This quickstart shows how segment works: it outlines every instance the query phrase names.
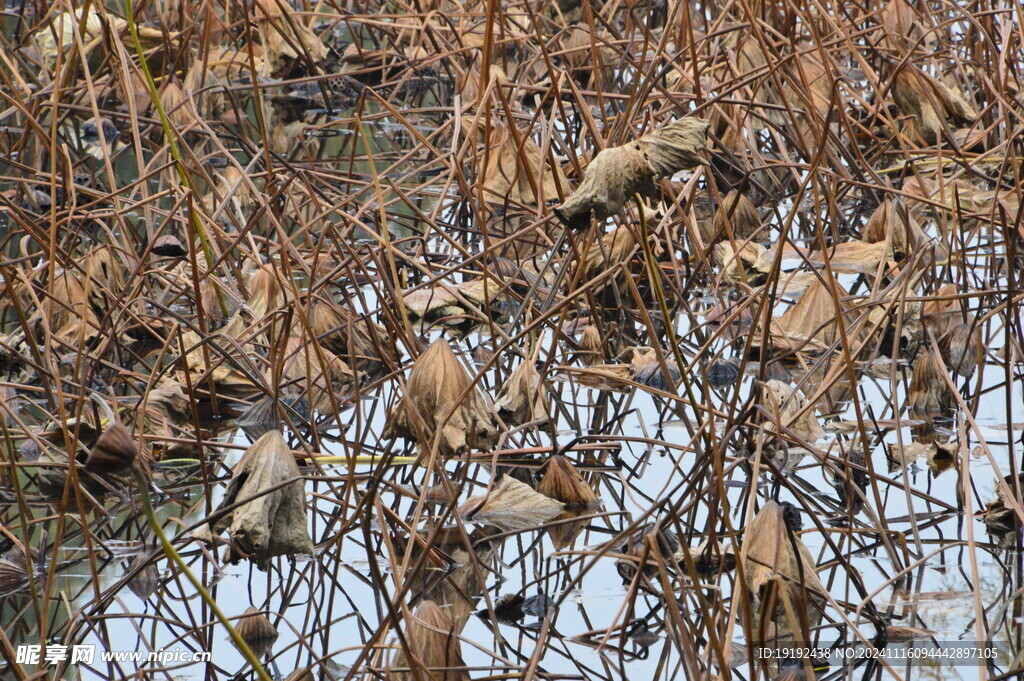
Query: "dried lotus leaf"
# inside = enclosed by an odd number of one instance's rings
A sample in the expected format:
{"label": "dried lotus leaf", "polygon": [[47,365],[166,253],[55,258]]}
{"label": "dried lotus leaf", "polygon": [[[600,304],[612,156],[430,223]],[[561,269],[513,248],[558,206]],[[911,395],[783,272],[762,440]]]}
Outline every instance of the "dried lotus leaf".
{"label": "dried lotus leaf", "polygon": [[314,547],[307,528],[307,513],[303,480],[295,460],[282,434],[276,430],[270,430],[258,439],[246,452],[233,469],[233,475],[220,506],[222,508],[240,504],[208,526],[204,526],[210,536],[216,536],[228,529],[232,550],[229,561],[236,562],[245,556],[253,560],[263,570],[273,557],[313,553]]}
{"label": "dried lotus leaf", "polygon": [[561,455],[554,455],[549,460],[545,467],[544,475],[537,487],[537,492],[563,503],[569,508],[580,508],[597,504],[600,500],[591,486],[576,469],[570,461]]}
{"label": "dried lotus leaf", "polygon": [[422,447],[429,447],[439,435],[439,451],[444,456],[451,456],[464,450],[471,444],[480,449],[486,449],[496,444],[498,431],[484,395],[472,383],[470,376],[445,339],[441,338],[435,341],[416,361],[407,380],[405,393],[388,416],[384,437],[399,436],[418,441]]}
{"label": "dried lotus leaf", "polygon": [[565,507],[563,503],[550,498],[509,475],[505,474],[496,480],[489,492],[469,499],[459,508],[460,514],[468,521],[493,525],[504,531],[530,530],[535,529],[562,513]]}
{"label": "dried lotus leaf", "polygon": [[572,196],[555,211],[564,224],[572,228],[581,229],[588,226],[591,214],[598,220],[603,220],[620,212],[626,202],[636,194],[652,197],[656,195],[658,179],[704,163],[701,153],[706,149],[708,125],[707,121],[691,118],[684,118],[675,121],[656,131],[621,146],[604,149],[598,153],[586,168],[582,182]]}
{"label": "dried lotus leaf", "polygon": [[[450,613],[450,608],[446,608],[431,600],[423,600],[405,623],[405,643],[391,661],[386,678],[396,681],[414,681],[428,678],[437,681],[469,681],[470,677],[462,656],[456,621]],[[422,674],[415,670],[426,670]]]}
{"label": "dried lotus leaf", "polygon": [[533,361],[526,359],[512,373],[508,380],[504,382],[498,393],[495,405],[499,415],[506,424],[518,426],[527,423],[545,423],[548,419],[547,400],[544,382]]}

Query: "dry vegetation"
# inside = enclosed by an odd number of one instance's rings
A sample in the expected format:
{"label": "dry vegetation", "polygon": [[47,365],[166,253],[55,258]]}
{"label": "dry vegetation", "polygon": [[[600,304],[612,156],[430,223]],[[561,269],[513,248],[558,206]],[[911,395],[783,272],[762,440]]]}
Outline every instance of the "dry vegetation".
{"label": "dry vegetation", "polygon": [[[752,650],[839,641],[877,645],[926,637],[1000,643],[1008,652],[986,673],[1015,675],[1020,652],[1022,487],[1020,472],[1022,208],[1022,8],[1013,2],[742,0],[613,2],[458,0],[53,3],[7,0],[0,21],[0,426],[0,647],[4,678],[384,680],[797,678],[815,671],[758,660]],[[105,650],[213,650],[210,664],[15,662],[19,644],[85,644]],[[916,676],[916,670],[863,660],[818,676]],[[951,625],[920,609],[945,591],[965,594]]]}

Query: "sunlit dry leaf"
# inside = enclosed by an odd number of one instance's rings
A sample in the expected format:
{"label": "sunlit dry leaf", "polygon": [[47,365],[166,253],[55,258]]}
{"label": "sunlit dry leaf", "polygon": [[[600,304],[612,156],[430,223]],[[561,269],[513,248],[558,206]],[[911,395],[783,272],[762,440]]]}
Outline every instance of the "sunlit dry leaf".
{"label": "sunlit dry leaf", "polygon": [[956,399],[947,383],[947,378],[940,359],[930,352],[924,352],[915,361],[909,389],[909,400],[912,412],[917,416],[924,417],[941,414],[952,409],[956,406]]}
{"label": "sunlit dry leaf", "polygon": [[495,445],[498,432],[491,412],[483,395],[477,387],[472,385],[468,372],[452,351],[447,341],[442,338],[437,340],[417,359],[407,380],[405,393],[388,416],[385,437],[399,436],[418,441],[422,447],[429,448],[437,436],[440,453],[444,456],[452,456],[470,446],[485,450]]}
{"label": "sunlit dry leaf", "polygon": [[905,0],[890,0],[880,14],[881,23],[884,29],[887,39],[891,45],[904,45],[908,46],[916,44],[920,41],[924,34],[922,18],[915,8]]}
{"label": "sunlit dry leaf", "polygon": [[495,405],[499,415],[506,424],[518,426],[527,423],[542,423],[548,421],[547,394],[544,382],[533,361],[527,359],[520,363],[501,387],[498,393]]}
{"label": "sunlit dry leaf", "polygon": [[568,459],[560,455],[554,455],[549,460],[544,469],[544,475],[537,487],[537,491],[546,496],[561,502],[568,508],[578,508],[590,506],[599,503],[599,498],[592,488]]}
{"label": "sunlit dry leaf", "polygon": [[197,536],[203,539],[205,534],[217,536],[228,529],[232,550],[228,560],[234,563],[244,557],[252,559],[262,568],[266,567],[270,559],[279,556],[312,555],[314,546],[307,529],[307,515],[303,480],[287,442],[279,431],[271,430],[258,439],[246,452],[236,465],[220,507],[238,506],[212,523],[206,533],[200,532]]}
{"label": "sunlit dry leaf", "polygon": [[693,118],[683,118],[625,145],[604,149],[597,154],[587,167],[583,180],[573,195],[554,211],[567,226],[577,229],[588,227],[592,213],[597,220],[603,220],[618,213],[633,195],[657,196],[656,180],[682,170],[695,167],[704,162],[701,154],[706,148],[708,122]]}
{"label": "sunlit dry leaf", "polygon": [[751,595],[755,614],[754,621],[760,621],[762,608],[772,608],[765,614],[774,626],[758,638],[768,639],[774,635],[784,636],[803,628],[799,624],[789,621],[778,589],[786,589],[792,604],[802,604],[812,628],[821,620],[821,611],[827,591],[819,579],[813,559],[806,547],[796,534],[788,528],[783,507],[774,500],[768,500],[744,532],[741,556],[745,583]]}
{"label": "sunlit dry leaf", "polygon": [[503,474],[495,481],[490,491],[482,495],[472,497],[462,504],[459,509],[460,514],[468,521],[492,525],[506,531],[533,530],[561,514],[565,507],[563,503],[548,497],[509,475]]}
{"label": "sunlit dry leaf", "polygon": [[[423,600],[405,623],[405,636],[408,652],[403,648],[396,654],[389,667],[388,678],[397,681],[416,681],[422,677],[430,678],[436,681],[469,681],[470,677],[466,670],[458,637],[459,631],[447,608],[443,608],[432,600]],[[427,670],[425,673],[413,670]]]}
{"label": "sunlit dry leaf", "polygon": [[442,325],[456,336],[461,336],[489,320],[499,322],[503,316],[500,311],[507,298],[504,292],[504,285],[493,279],[485,279],[481,278],[454,285],[442,283],[429,288],[415,290],[403,295],[403,302],[410,316],[410,320]]}
{"label": "sunlit dry leaf", "polygon": [[806,400],[787,384],[777,380],[771,380],[766,383],[765,399],[763,405],[765,409],[772,417],[778,433],[782,434],[784,428],[790,431],[797,437],[809,443],[813,443],[823,436],[824,432],[819,423],[816,414],[816,409],[812,406],[805,409]]}

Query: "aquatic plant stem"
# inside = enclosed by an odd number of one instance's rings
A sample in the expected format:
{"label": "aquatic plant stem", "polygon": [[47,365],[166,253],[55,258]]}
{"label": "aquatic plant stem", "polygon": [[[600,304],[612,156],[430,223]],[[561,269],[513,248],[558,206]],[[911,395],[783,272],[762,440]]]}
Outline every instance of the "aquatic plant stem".
{"label": "aquatic plant stem", "polygon": [[[134,16],[134,0],[126,0],[125,10],[127,23],[135,51],[138,58],[145,82],[155,109],[158,113],[171,156],[174,159],[180,182],[190,194],[193,190],[169,118],[164,108],[140,41]],[[212,270],[215,263],[208,236],[194,208],[190,207],[188,211],[189,220],[200,242],[208,268]],[[228,316],[228,309],[220,286],[213,280],[214,287],[223,316]]]}

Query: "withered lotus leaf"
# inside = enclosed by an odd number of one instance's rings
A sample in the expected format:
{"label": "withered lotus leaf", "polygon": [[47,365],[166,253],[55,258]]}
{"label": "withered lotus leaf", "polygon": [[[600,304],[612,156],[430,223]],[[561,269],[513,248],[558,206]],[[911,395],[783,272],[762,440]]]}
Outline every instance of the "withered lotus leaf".
{"label": "withered lotus leaf", "polygon": [[[761,226],[760,217],[755,207],[748,197],[734,188],[724,198],[715,213],[711,222],[709,232],[704,228],[701,235],[705,246],[709,247],[715,242],[730,239],[730,230],[732,238],[739,242],[749,239],[755,235]],[[699,223],[702,228],[707,221]]]}
{"label": "withered lotus leaf", "polygon": [[533,361],[526,359],[512,373],[508,380],[502,386],[498,393],[495,405],[499,415],[506,424],[518,426],[527,423],[542,423],[548,421],[547,398],[544,382]]}
{"label": "withered lotus leaf", "polygon": [[215,537],[228,529],[233,552],[229,559],[234,563],[244,556],[252,557],[262,568],[272,557],[301,554],[312,554],[314,547],[307,528],[307,514],[303,484],[297,464],[282,434],[272,429],[259,438],[246,452],[233,469],[233,475],[220,505],[221,509],[237,503],[241,504],[215,521],[208,529]]}
{"label": "withered lotus leaf", "polygon": [[137,453],[137,445],[131,431],[124,425],[116,423],[107,427],[97,440],[88,455],[85,465],[85,471],[99,475],[117,474],[130,469]]}
{"label": "withered lotus leaf", "polygon": [[537,487],[537,492],[565,504],[567,508],[579,508],[593,505],[599,502],[598,496],[590,485],[568,459],[560,455],[553,455],[546,465],[544,475]]}
{"label": "withered lotus leaf", "polygon": [[946,381],[945,371],[939,358],[930,352],[924,352],[915,361],[909,389],[909,398],[912,411],[917,416],[930,416],[943,413],[954,408],[956,401],[954,396]]}
{"label": "withered lotus leaf", "polygon": [[470,376],[445,339],[440,337],[416,361],[408,377],[405,393],[388,416],[385,437],[399,436],[418,441],[421,446],[430,447],[439,429],[439,450],[444,457],[454,455],[471,445],[479,449],[487,449],[496,445],[498,432],[493,415],[482,392],[472,384]]}
{"label": "withered lotus leaf", "polygon": [[984,347],[981,342],[980,331],[971,323],[959,323],[951,326],[948,334],[943,343],[942,350],[948,368],[956,374],[965,378],[972,377],[978,365],[984,361]]}
{"label": "withered lotus leaf", "polygon": [[263,612],[253,607],[248,607],[234,625],[237,632],[257,658],[263,658],[271,649],[280,634]]}
{"label": "withered lotus leaf", "polygon": [[740,555],[746,585],[751,595],[754,611],[760,615],[754,621],[760,619],[761,608],[774,606],[770,612],[763,613],[778,627],[777,634],[792,632],[800,628],[787,617],[782,599],[776,589],[787,589],[789,598],[794,608],[803,603],[811,627],[817,626],[821,616],[820,609],[827,591],[818,577],[815,565],[810,553],[798,536],[787,528],[784,508],[774,500],[769,500],[757,514],[745,531]]}
{"label": "withered lotus leaf", "polygon": [[534,529],[559,515],[566,505],[541,493],[509,475],[502,475],[494,483],[490,491],[482,495],[472,497],[462,504],[459,509],[460,514],[467,520],[492,525],[505,531],[526,530]]}
{"label": "withered lotus leaf", "polygon": [[[403,647],[392,660],[387,678],[396,681],[411,681],[428,678],[438,681],[469,681],[470,677],[463,659],[455,621],[446,610],[432,600],[423,600],[406,622],[405,635],[408,651]],[[426,673],[417,673],[417,670],[426,670]]]}
{"label": "withered lotus leaf", "polygon": [[771,269],[771,264],[765,248],[759,244],[752,242],[743,243],[738,252],[733,247],[731,243],[724,241],[715,245],[713,249],[713,258],[715,263],[721,270],[722,279],[732,285],[738,285],[745,282],[751,286],[757,286],[765,281]]}
{"label": "withered lotus leaf", "polygon": [[570,228],[580,229],[588,227],[591,213],[598,220],[603,220],[619,212],[627,201],[635,194],[653,197],[656,193],[656,180],[685,169],[696,167],[704,162],[701,154],[706,149],[708,122],[693,118],[684,118],[675,121],[656,131],[623,145],[600,151],[586,168],[582,182],[573,195],[554,212]]}
{"label": "withered lotus leaf", "polygon": [[815,407],[805,408],[806,400],[789,385],[779,380],[771,380],[766,383],[764,408],[772,417],[778,433],[782,434],[784,428],[790,431],[799,438],[809,443],[814,442],[823,436],[824,432],[817,419]]}

